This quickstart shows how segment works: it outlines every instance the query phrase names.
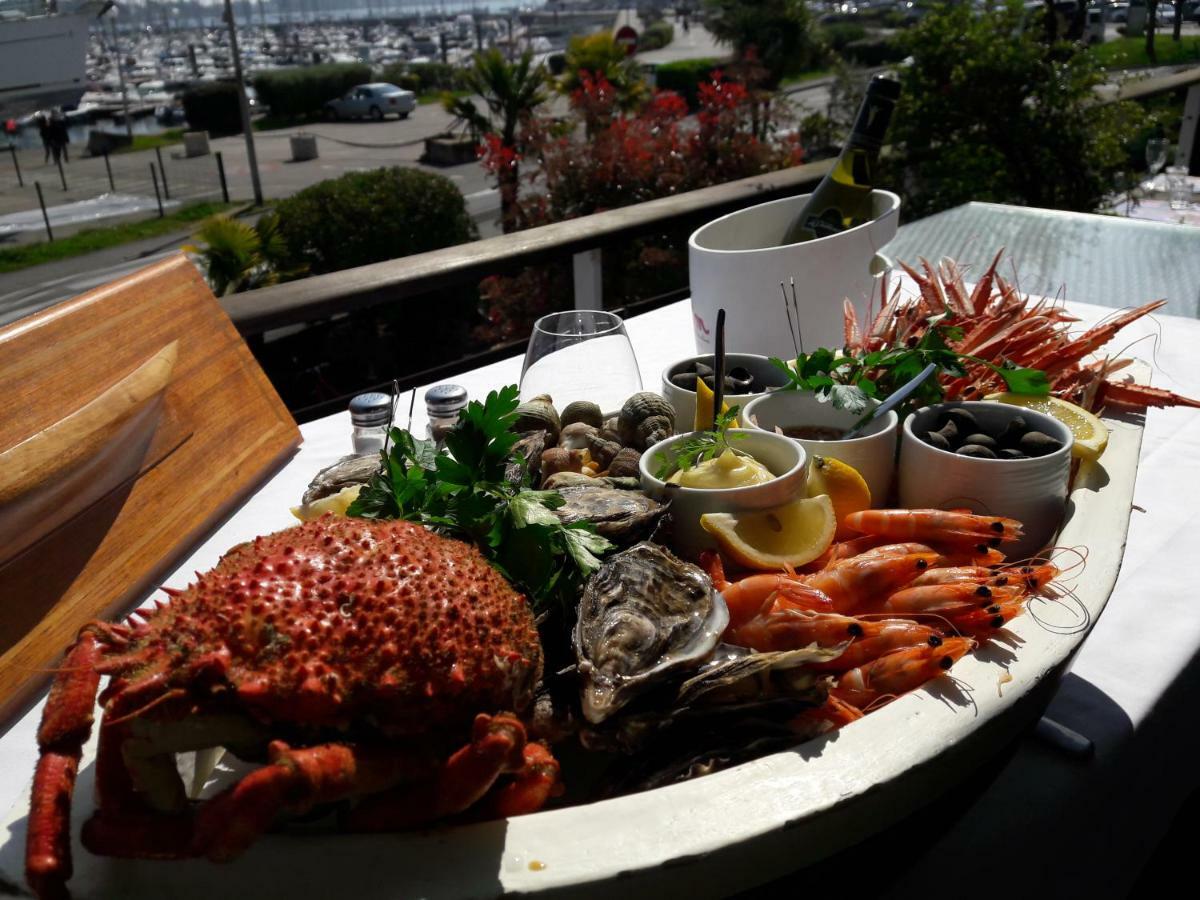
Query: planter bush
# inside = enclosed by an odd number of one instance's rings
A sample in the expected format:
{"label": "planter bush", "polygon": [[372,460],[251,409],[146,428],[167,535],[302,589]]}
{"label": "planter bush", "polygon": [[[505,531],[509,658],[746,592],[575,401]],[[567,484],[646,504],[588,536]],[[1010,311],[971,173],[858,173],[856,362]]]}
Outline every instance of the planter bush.
{"label": "planter bush", "polygon": [[299,117],[319,113],[325,103],[342,95],[355,86],[372,81],[371,68],[363,64],[349,63],[345,64],[330,64],[260,73],[254,77],[254,85],[260,99],[276,117]]}
{"label": "planter bush", "polygon": [[867,38],[847,43],[841,52],[845,58],[861,66],[872,67],[900,61],[906,57],[907,53],[903,47],[898,41],[887,38]]}
{"label": "planter bush", "polygon": [[421,63],[415,64],[395,63],[384,67],[382,74],[382,80],[396,85],[419,94],[458,90],[463,86],[461,70],[445,63]]}
{"label": "planter bush", "polygon": [[185,91],[182,98],[186,118],[190,128],[196,131],[205,131],[214,136],[237,134],[241,132],[241,123],[238,91],[235,82],[220,81],[208,83],[202,83]]}
{"label": "planter bush", "polygon": [[826,25],[822,29],[826,43],[836,52],[841,53],[848,44],[864,39],[867,34],[866,29],[858,23],[848,22],[843,23],[839,22]]}
{"label": "planter bush", "polygon": [[478,238],[477,229],[467,212],[462,195],[452,181],[440,175],[402,167],[393,167],[364,172],[354,172],[312,186],[276,204],[281,234],[288,248],[289,262],[316,275],[451,246]]}
{"label": "planter bush", "polygon": [[699,108],[698,94],[699,84],[708,80],[711,72],[722,65],[717,59],[705,58],[668,63],[658,66],[655,70],[655,85],[658,90],[668,90],[676,92],[686,100],[690,110],[694,111]]}
{"label": "planter bush", "polygon": [[645,51],[659,49],[666,46],[672,42],[674,37],[674,30],[672,25],[664,21],[659,21],[649,26],[643,33],[638,42],[638,51]]}

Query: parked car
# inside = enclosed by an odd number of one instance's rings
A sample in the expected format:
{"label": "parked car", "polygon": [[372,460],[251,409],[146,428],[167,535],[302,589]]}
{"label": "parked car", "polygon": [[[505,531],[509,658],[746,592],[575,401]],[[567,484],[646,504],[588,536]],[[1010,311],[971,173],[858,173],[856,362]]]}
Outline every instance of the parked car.
{"label": "parked car", "polygon": [[414,93],[387,83],[375,83],[355,86],[342,97],[326,103],[324,108],[326,117],[330,119],[355,118],[369,117],[377,121],[384,119],[387,115],[396,114],[400,119],[404,119],[416,108],[417,102]]}

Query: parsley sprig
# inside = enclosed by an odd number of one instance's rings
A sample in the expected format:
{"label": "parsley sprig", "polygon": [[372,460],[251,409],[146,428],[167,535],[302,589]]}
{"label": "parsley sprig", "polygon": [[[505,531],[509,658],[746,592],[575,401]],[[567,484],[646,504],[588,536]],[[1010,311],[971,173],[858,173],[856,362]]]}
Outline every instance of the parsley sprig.
{"label": "parsley sprig", "polygon": [[828,399],[834,407],[858,414],[866,411],[869,399],[883,399],[915,377],[931,362],[939,368],[934,378],[927,379],[908,402],[914,408],[940,402],[945,396],[939,376],[962,377],[966,375],[968,362],[982,365],[999,374],[1010,392],[1042,396],[1049,392],[1049,381],[1042,371],[1016,365],[1006,359],[998,365],[988,360],[956,352],[949,344],[963,338],[963,329],[953,325],[948,312],[934,322],[915,346],[887,348],[862,354],[840,354],[825,347],[800,356],[790,363],[774,357],[770,362],[786,376],[785,388],[815,392],[820,399]]}
{"label": "parsley sprig", "polygon": [[513,431],[519,389],[512,385],[490,393],[482,404],[473,400],[460,414],[458,422],[446,439],[446,453],[439,453],[433,442],[416,438],[405,429],[390,430],[390,450],[382,453],[382,466],[348,509],[348,515],[378,519],[401,518],[421,523],[443,534],[474,542],[494,566],[531,596],[536,610],[559,602],[569,608],[579,596],[584,581],[600,564],[600,557],[613,547],[587,523],[563,524],[553,511],[565,502],[557,492],[531,490],[527,468],[522,464],[519,484],[505,478],[519,436]]}
{"label": "parsley sprig", "polygon": [[655,456],[659,465],[655,475],[661,480],[666,480],[675,470],[687,470],[707,460],[718,457],[727,450],[735,449],[730,446],[730,441],[744,438],[745,434],[730,434],[728,429],[737,425],[739,408],[736,406],[717,415],[712,429],[698,433],[693,437],[678,444],[670,457],[661,452]]}

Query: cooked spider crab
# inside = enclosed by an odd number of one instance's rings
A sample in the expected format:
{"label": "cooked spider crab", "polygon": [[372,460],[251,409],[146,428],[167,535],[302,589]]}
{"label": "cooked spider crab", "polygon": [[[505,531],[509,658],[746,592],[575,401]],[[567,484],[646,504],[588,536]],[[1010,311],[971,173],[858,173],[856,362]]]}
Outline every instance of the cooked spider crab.
{"label": "cooked spider crab", "polygon": [[[104,693],[96,767],[97,810],[83,829],[83,843],[93,853],[128,857],[232,859],[278,820],[339,803],[344,825],[353,830],[393,830],[476,808],[484,816],[514,815],[539,809],[556,787],[558,765],[544,746],[528,741],[524,719],[541,673],[542,653],[529,605],[471,546],[433,534],[417,524],[326,517],[236,547],[191,586],[128,624],[91,623],[82,629],[51,689],[38,735],[41,752],[34,780],[27,838],[27,878],[38,897],[63,896],[70,873],[69,809],[82,746],[90,731],[100,676],[112,676]],[[189,801],[175,767],[175,753],[217,746],[263,766],[203,804]]]}

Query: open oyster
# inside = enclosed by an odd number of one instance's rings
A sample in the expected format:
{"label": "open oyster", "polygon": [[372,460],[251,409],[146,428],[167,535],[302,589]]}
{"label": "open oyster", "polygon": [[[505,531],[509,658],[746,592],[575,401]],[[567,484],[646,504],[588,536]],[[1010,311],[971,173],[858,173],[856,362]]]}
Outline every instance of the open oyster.
{"label": "open oyster", "polygon": [[553,511],[565,525],[587,520],[594,525],[599,534],[619,544],[628,545],[648,536],[666,510],[666,505],[649,497],[640,491],[616,488],[589,478],[590,483],[580,482],[566,484],[555,488],[565,501],[564,505]]}
{"label": "open oyster", "polygon": [[585,719],[596,725],[614,714],[632,699],[661,684],[666,677],[688,667],[696,667],[712,653],[730,618],[725,603],[701,568],[682,561],[658,545],[643,542],[608,558],[589,580],[581,598],[573,641],[581,680],[581,703]]}
{"label": "open oyster", "polygon": [[307,506],[320,499],[337,493],[345,488],[366,484],[381,467],[380,454],[372,453],[365,455],[353,455],[344,457],[316,474],[302,496],[302,505]]}

